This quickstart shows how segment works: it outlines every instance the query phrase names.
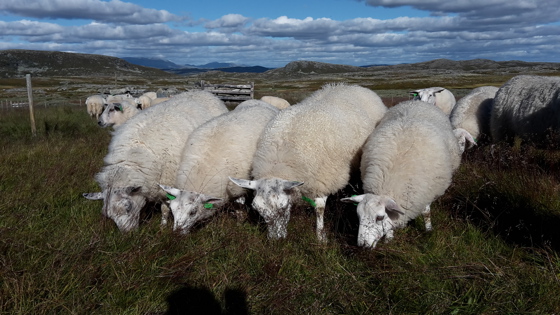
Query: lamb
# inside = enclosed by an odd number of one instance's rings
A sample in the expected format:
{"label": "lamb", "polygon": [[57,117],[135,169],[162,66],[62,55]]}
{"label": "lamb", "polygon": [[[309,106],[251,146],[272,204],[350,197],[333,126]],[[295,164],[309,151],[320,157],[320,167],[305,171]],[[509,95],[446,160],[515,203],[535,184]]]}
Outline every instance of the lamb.
{"label": "lamb", "polygon": [[451,123],[454,128],[462,128],[468,131],[477,141],[481,138],[489,138],[490,134],[490,116],[494,98],[499,88],[492,86],[483,86],[473,89],[470,93],[459,100],[451,112],[450,119]]}
{"label": "lamb", "polygon": [[176,198],[170,201],[170,206],[174,219],[174,230],[186,235],[196,223],[213,216],[217,212],[217,208],[226,202],[244,197],[245,190],[229,181],[228,176],[243,177],[250,177],[252,159],[256,149],[258,139],[267,122],[278,113],[278,109],[263,102],[269,106],[258,105],[241,107],[212,119],[202,125],[192,132],[185,146],[177,174],[175,187],[160,185],[165,191]]}
{"label": "lamb", "polygon": [[287,226],[292,205],[304,198],[315,207],[317,218],[316,231],[319,241],[327,240],[323,229],[323,218],[327,197],[346,186],[353,171],[359,169],[360,150],[368,136],[387,110],[380,97],[373,91],[356,85],[336,84],[328,84],[299,103],[280,111],[267,125],[258,143],[252,166],[252,180],[230,178],[233,182],[242,187],[254,190],[255,194],[252,205],[266,221],[268,228],[268,237],[274,239],[287,237]]}
{"label": "lamb", "polygon": [[262,99],[261,100],[270,104],[280,109],[284,109],[290,106],[290,103],[284,99],[279,97],[273,96],[264,96],[260,98]]}
{"label": "lamb", "polygon": [[104,128],[112,126],[115,130],[117,128],[132,117],[140,112],[140,110],[135,103],[129,99],[123,99],[122,101],[108,104],[105,108],[103,112],[98,121],[98,125]]}
{"label": "lamb", "polygon": [[87,98],[85,102],[87,111],[91,118],[95,117],[96,120],[98,120],[100,115],[102,114],[105,102],[105,99],[100,95],[92,95]]}
{"label": "lamb", "polygon": [[419,89],[408,92],[413,95],[413,100],[419,100],[427,102],[435,105],[448,115],[450,114],[456,104],[456,100],[453,94],[448,90],[442,87],[429,87],[431,88]]}
{"label": "lamb", "polygon": [[431,231],[430,203],[443,194],[451,183],[453,173],[460,164],[462,151],[447,115],[427,102],[413,100],[401,103],[391,108],[368,138],[364,146],[360,169],[365,194],[341,199],[345,202],[358,203],[357,212],[360,221],[358,235],[358,245],[373,248],[384,235],[387,241],[392,238],[394,229],[402,227],[409,221],[423,213],[426,229]]}
{"label": "lamb", "polygon": [[560,121],[559,117],[560,105],[560,77],[552,77],[528,75],[521,75],[512,78],[499,88],[494,99],[494,105],[492,109],[490,127],[493,141],[513,140],[513,136],[519,136],[523,139],[532,141],[543,144],[550,132],[556,133],[560,131]]}
{"label": "lamb", "polygon": [[162,224],[166,224],[167,220],[168,209],[163,202],[166,198],[165,194],[156,183],[169,185],[175,182],[176,176],[183,147],[190,133],[205,122],[228,111],[224,103],[212,94],[206,91],[184,92],[168,102],[163,106],[153,106],[135,115],[119,128],[114,133],[104,160],[104,166],[100,172],[96,174],[95,179],[101,188],[102,192],[83,194],[85,198],[92,200],[104,200],[102,213],[113,220],[121,231],[125,232],[138,228],[140,212],[147,202],[162,203]]}

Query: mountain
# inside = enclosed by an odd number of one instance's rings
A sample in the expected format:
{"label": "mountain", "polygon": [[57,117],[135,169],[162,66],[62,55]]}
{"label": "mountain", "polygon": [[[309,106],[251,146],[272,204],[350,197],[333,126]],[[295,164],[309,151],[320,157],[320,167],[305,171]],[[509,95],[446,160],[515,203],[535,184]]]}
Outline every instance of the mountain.
{"label": "mountain", "polygon": [[155,58],[132,57],[123,57],[124,60],[133,64],[160,69],[176,69],[180,68],[185,67],[172,62],[168,60],[166,60]]}
{"label": "mountain", "polygon": [[157,69],[136,65],[119,58],[101,55],[62,52],[54,51],[16,50],[0,50],[0,77],[10,78],[13,77],[20,77],[30,74],[37,77],[78,76],[89,76],[93,77],[110,76],[133,76],[156,77],[169,76],[168,72]]}
{"label": "mountain", "polygon": [[334,64],[320,62],[308,61],[294,61],[289,63],[284,67],[271,70],[265,73],[271,76],[294,75],[309,75],[316,74],[339,73],[343,73],[364,71],[364,68],[359,67],[355,66]]}

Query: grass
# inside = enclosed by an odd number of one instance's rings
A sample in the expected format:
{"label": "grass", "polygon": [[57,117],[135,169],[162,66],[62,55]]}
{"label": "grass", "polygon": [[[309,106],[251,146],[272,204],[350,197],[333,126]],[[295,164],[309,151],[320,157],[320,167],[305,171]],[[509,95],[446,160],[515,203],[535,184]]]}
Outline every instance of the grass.
{"label": "grass", "polygon": [[92,176],[100,169],[110,138],[109,131],[96,126],[80,106],[36,109],[37,136],[31,136],[27,110],[0,110],[0,313],[6,314],[215,314],[558,314],[560,307],[560,257],[560,241],[556,228],[560,222],[560,201],[558,195],[560,176],[560,153],[553,149],[539,149],[524,143],[481,145],[467,152],[450,189],[432,205],[434,231],[425,233],[421,217],[398,232],[391,243],[380,243],[374,251],[356,247],[357,219],[354,206],[338,202],[338,198],[360,189],[351,188],[328,200],[326,219],[329,241],[326,245],[317,243],[314,230],[315,217],[310,208],[296,208],[293,214],[286,240],[270,241],[258,217],[249,209],[247,219],[236,218],[233,204],[186,237],[159,226],[159,214],[146,218],[137,232],[122,235],[111,221],[101,216],[101,203],[84,199],[81,192],[98,191]]}

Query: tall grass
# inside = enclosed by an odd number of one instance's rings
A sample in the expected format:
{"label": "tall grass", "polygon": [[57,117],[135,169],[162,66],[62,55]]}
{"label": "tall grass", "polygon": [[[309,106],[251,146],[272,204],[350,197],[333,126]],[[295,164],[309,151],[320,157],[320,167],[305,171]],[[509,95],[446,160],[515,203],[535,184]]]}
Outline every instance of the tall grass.
{"label": "tall grass", "polygon": [[[374,251],[356,247],[357,219],[354,206],[340,203],[337,198],[360,190],[354,186],[329,199],[326,219],[329,241],[326,245],[317,243],[314,231],[314,214],[310,208],[296,208],[293,214],[287,239],[278,241],[268,240],[262,223],[254,212],[238,205],[231,205],[187,236],[181,236],[159,226],[159,213],[146,217],[138,231],[122,235],[111,221],[101,216],[101,203],[84,199],[80,193],[99,190],[92,177],[100,168],[110,140],[110,132],[96,126],[81,107],[60,107],[37,110],[38,135],[31,135],[26,111],[13,110],[0,113],[0,313],[11,314],[390,314],[556,314],[560,311],[560,269],[558,225],[560,218],[558,191],[560,176],[559,151],[538,149],[527,145],[482,145],[465,153],[463,163],[446,194],[432,205],[434,231],[426,233],[420,218],[398,232],[391,243],[380,243]],[[237,215],[240,208],[247,216]]]}

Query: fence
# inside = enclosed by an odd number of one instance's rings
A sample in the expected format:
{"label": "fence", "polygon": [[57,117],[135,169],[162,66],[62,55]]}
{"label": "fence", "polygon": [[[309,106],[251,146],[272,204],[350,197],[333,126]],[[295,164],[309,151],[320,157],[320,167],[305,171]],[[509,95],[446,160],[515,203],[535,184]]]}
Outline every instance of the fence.
{"label": "fence", "polygon": [[209,84],[204,81],[200,81],[201,89],[206,90],[214,94],[223,101],[227,101],[240,102],[254,98],[254,82],[244,85],[222,84]]}

